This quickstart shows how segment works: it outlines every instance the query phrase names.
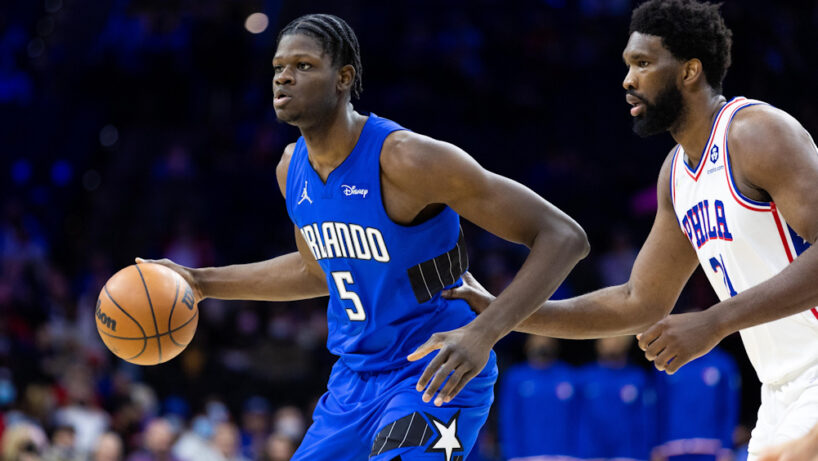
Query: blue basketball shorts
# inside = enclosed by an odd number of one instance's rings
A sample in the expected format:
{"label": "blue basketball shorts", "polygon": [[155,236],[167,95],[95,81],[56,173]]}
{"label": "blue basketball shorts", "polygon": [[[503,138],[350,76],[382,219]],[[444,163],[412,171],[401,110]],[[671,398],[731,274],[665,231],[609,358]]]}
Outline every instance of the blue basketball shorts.
{"label": "blue basketball shorts", "polygon": [[479,430],[486,421],[493,398],[493,388],[498,375],[495,355],[493,350],[487,365],[452,401],[439,407],[434,406],[433,400],[427,403],[421,399],[422,393],[415,389],[418,380],[434,353],[418,362],[407,362],[405,367],[380,373],[362,373],[351,370],[339,359],[334,366],[328,384],[328,391],[320,399],[314,412],[313,421],[292,460],[372,461],[460,461],[464,460],[475,443]]}

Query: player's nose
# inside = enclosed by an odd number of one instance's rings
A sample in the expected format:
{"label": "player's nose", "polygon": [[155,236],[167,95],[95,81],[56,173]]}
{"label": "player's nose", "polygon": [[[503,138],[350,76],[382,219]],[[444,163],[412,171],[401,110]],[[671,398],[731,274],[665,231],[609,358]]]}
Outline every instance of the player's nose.
{"label": "player's nose", "polygon": [[629,69],[622,83],[623,88],[626,90],[637,89],[637,81],[633,71]]}
{"label": "player's nose", "polygon": [[275,75],[273,81],[275,85],[281,85],[290,84],[294,83],[294,75],[290,67],[291,66],[285,66],[282,71]]}

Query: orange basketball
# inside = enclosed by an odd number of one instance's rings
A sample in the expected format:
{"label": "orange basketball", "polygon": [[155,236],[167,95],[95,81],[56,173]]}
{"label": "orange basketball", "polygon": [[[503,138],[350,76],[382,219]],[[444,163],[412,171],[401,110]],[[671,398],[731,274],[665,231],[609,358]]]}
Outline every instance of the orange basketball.
{"label": "orange basketball", "polygon": [[194,336],[198,321],[198,310],[191,287],[178,273],[164,266],[151,263],[142,263],[123,268],[107,281],[98,298],[95,314],[97,329],[105,345],[116,355],[126,361],[141,365],[154,365],[168,361],[182,352]]}

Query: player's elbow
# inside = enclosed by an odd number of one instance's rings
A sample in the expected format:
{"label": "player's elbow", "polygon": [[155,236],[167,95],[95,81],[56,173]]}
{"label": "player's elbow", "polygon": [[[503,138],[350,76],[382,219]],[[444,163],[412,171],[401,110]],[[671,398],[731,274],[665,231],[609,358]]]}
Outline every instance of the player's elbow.
{"label": "player's elbow", "polygon": [[549,239],[552,244],[556,243],[558,247],[562,249],[566,258],[571,259],[576,263],[585,258],[590,253],[590,244],[587,235],[580,225],[571,219],[569,217],[550,233]]}
{"label": "player's elbow", "polygon": [[568,220],[565,226],[565,244],[577,261],[584,259],[590,253],[590,244],[587,235],[584,230],[579,224],[572,220]]}

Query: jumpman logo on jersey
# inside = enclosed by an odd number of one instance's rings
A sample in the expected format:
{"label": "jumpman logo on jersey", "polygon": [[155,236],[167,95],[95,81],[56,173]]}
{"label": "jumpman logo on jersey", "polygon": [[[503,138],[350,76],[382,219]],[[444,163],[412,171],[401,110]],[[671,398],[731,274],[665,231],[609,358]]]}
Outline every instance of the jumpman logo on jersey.
{"label": "jumpman logo on jersey", "polygon": [[309,196],[308,197],[307,185],[308,183],[305,179],[305,183],[304,188],[301,194],[300,200],[296,204],[299,205],[305,200],[306,200],[311,204],[313,203]]}

